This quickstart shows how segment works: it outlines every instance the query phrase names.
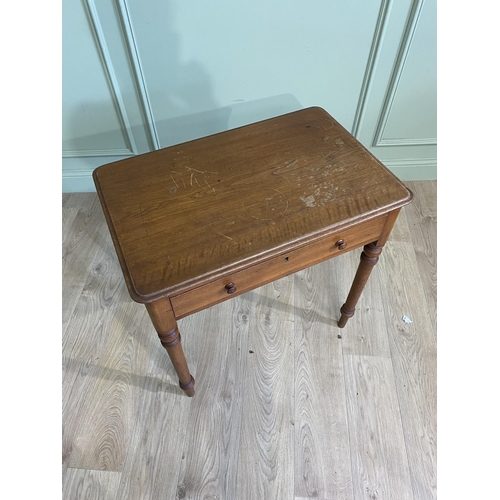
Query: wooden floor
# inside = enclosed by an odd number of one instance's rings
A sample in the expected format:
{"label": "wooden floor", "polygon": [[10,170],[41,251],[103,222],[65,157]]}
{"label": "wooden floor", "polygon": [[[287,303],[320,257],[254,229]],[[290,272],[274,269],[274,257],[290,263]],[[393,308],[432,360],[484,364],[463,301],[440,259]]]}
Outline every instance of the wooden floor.
{"label": "wooden floor", "polygon": [[[196,381],[196,396],[190,400],[178,387],[175,373],[142,304],[133,303],[128,294],[96,194],[90,193],[65,194],[63,202],[63,499],[117,499],[322,500],[422,500],[436,497],[436,181],[407,182],[415,195],[414,203],[405,207],[359,302],[356,314],[342,331],[335,325],[358,263],[360,250],[318,265],[179,321],[186,357]],[[403,314],[412,320],[405,324]]]}

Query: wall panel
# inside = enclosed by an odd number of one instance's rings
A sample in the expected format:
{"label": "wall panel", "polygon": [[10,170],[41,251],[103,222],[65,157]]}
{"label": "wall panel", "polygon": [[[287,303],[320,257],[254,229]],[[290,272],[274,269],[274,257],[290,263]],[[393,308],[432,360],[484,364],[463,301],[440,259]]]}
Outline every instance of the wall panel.
{"label": "wall panel", "polygon": [[63,157],[122,155],[134,154],[135,145],[129,131],[129,125],[113,66],[110,59],[99,18],[92,0],[74,4],[71,15],[66,15],[63,27],[63,63],[66,70],[63,74],[63,114],[62,118],[63,134]]}
{"label": "wall panel", "polygon": [[94,190],[90,172],[99,165],[128,156],[179,143],[313,105],[324,107],[403,180],[436,178],[436,0],[382,0],[378,2],[329,0],[284,2],[214,0],[209,3],[199,0],[65,0],[63,11],[63,191]]}
{"label": "wall panel", "polygon": [[437,157],[436,40],[436,0],[387,0],[383,2],[371,51],[371,58],[368,63],[362,92],[353,128],[358,139],[376,156],[403,180],[414,180],[435,179],[437,175]]}

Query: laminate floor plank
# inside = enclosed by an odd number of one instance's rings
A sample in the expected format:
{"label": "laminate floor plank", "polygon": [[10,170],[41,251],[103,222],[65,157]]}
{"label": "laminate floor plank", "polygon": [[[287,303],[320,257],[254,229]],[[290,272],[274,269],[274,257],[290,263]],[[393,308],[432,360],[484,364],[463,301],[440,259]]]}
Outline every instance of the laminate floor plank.
{"label": "laminate floor plank", "polygon": [[104,302],[118,298],[123,284],[117,279],[111,280],[100,277],[93,277],[86,284],[78,302],[70,319],[66,333],[63,337],[62,350],[63,373],[62,386],[63,455],[63,464],[66,468],[75,447],[75,438],[85,406],[100,368],[99,361],[108,341],[110,329],[107,325],[114,321],[112,314],[115,308],[108,308]]}
{"label": "laminate floor plank", "polygon": [[299,497],[295,496],[293,500],[333,500],[335,499],[320,497]]}
{"label": "laminate floor plank", "polygon": [[237,498],[238,453],[241,434],[241,424],[245,386],[245,367],[248,355],[249,306],[247,300],[242,296],[222,303],[193,316],[201,319],[196,330],[183,323],[184,338],[189,335],[191,344],[199,354],[195,377],[196,394],[192,401],[187,425],[189,430],[183,450],[183,456],[177,489],[177,498],[183,499],[228,498]]}
{"label": "laminate floor plank", "polygon": [[[436,341],[432,324],[432,314],[427,307],[427,303],[413,246],[411,243],[395,243],[387,249],[381,261],[381,277],[384,284],[382,291],[384,298],[387,326],[391,346],[392,360],[398,393],[399,404],[412,480],[415,497],[421,500],[434,499],[436,495],[436,442],[437,438],[436,419],[437,390],[436,385],[437,370],[436,365]],[[405,323],[402,319],[403,314],[411,319],[412,323]]]}
{"label": "laminate floor plank", "polygon": [[[234,498],[279,500],[292,499],[294,495],[294,327],[293,300],[293,278],[287,277],[246,294],[252,301],[249,316],[249,332],[246,371],[246,384],[244,390],[243,415],[239,448],[237,489]],[[278,310],[274,307],[278,299],[282,305],[286,304],[286,310]]]}
{"label": "laminate floor plank", "polygon": [[390,500],[414,500],[407,457],[391,360],[387,358],[347,355],[344,359],[345,366],[344,370],[349,418],[349,428],[354,491],[356,500],[364,499],[369,500],[379,499]]}
{"label": "laminate floor plank", "polygon": [[[144,310],[145,316],[141,326],[145,336],[144,343],[149,345],[149,359],[147,363],[147,375],[140,383],[140,391],[136,413],[132,422],[133,430],[123,468],[122,479],[116,500],[141,499],[141,500],[172,499],[177,498],[179,477],[182,463],[185,459],[185,441],[189,426],[189,418],[192,401],[178,386],[178,379],[166,351],[162,346],[144,307],[140,305]],[[179,321],[179,328],[182,333],[182,343],[192,373],[196,379],[197,355],[206,319],[203,314],[196,314]]]}
{"label": "laminate floor plank", "polygon": [[343,368],[342,347],[343,340],[338,338],[341,331],[337,326],[334,313],[330,322],[322,321],[318,316],[318,311],[331,309],[332,295],[336,294],[334,272],[331,261],[319,264],[294,275],[294,303],[296,314],[300,314],[295,321],[295,416],[294,420],[295,440],[295,494],[305,498],[315,498],[352,500],[353,496],[347,413]]}
{"label": "laminate floor plank", "polygon": [[63,193],[62,198],[62,206],[65,208],[76,208],[84,210],[88,210],[93,204],[98,195],[94,192],[76,192],[74,193]]}
{"label": "laminate floor plank", "polygon": [[121,473],[115,472],[78,469],[68,469],[64,479],[63,488],[63,500],[115,500],[120,481]]}
{"label": "laminate floor plank", "polygon": [[62,207],[67,206],[68,202],[69,201],[71,197],[71,193],[63,193],[62,196]]}
{"label": "laminate floor plank", "polygon": [[424,284],[424,293],[432,324],[435,334],[437,334],[437,199],[437,181],[431,181],[426,183],[419,182],[408,183],[414,194],[414,201],[405,208],[407,215],[408,223],[411,227],[410,235],[417,261],[420,277]]}
{"label": "laminate floor plank", "polygon": [[73,220],[70,227],[65,229],[63,236],[62,267],[62,299],[63,303],[62,318],[62,331],[64,335],[70,318],[82,292],[92,262],[98,250],[103,244],[103,240],[106,236],[107,227],[105,227],[104,215],[95,193],[88,193],[88,196],[82,197],[82,206]]}
{"label": "laminate floor plank", "polygon": [[63,446],[66,465],[76,468],[85,468],[99,470],[121,470],[126,452],[127,440],[130,434],[130,418],[135,409],[137,392],[149,361],[150,339],[145,337],[144,326],[150,324],[144,307],[134,303],[129,299],[122,277],[90,275],[63,340],[63,421],[64,425]]}
{"label": "laminate floor plank", "polygon": [[407,212],[412,203],[403,207],[402,208],[394,225],[390,235],[389,234],[388,242],[392,241],[407,242],[411,242],[411,234],[409,229]]}
{"label": "laminate floor plank", "polygon": [[131,436],[131,431],[138,403],[140,390],[145,378],[145,368],[149,360],[147,345],[148,340],[143,341],[145,335],[141,328],[149,319],[143,308],[139,309],[136,304],[131,303],[115,309],[113,315],[117,321],[110,328],[109,340],[102,352],[95,378],[90,380],[83,410],[80,414],[80,426],[74,435],[75,447],[69,462],[71,467],[101,470],[122,471]]}
{"label": "laminate floor plank", "polygon": [[135,418],[135,424],[123,470],[122,477],[116,500],[140,499],[145,500],[172,499],[176,498],[177,492],[177,483],[183,455],[184,442],[188,428],[188,418],[191,402],[185,395],[174,389],[167,376],[162,377],[156,374],[149,373],[145,379],[140,395],[138,408]]}
{"label": "laminate floor plank", "polygon": [[[63,232],[63,369],[63,466],[99,469],[120,469],[114,460],[99,453],[104,461],[96,466],[95,461],[88,462],[88,449],[82,443],[89,430],[82,427],[81,422],[86,420],[85,413],[92,408],[103,410],[102,406],[96,401],[103,397],[97,394],[108,394],[110,389],[102,384],[119,384],[111,389],[114,398],[125,390],[129,374],[123,378],[123,364],[127,359],[127,355],[120,361],[120,355],[124,353],[117,346],[117,339],[123,340],[128,337],[122,334],[131,323],[128,316],[138,306],[130,301],[118,265],[114,260],[112,245],[95,193],[76,193],[66,198],[67,207],[63,207],[63,211],[78,211],[71,226]],[[112,425],[108,437],[103,434],[100,446],[113,436]],[[109,332],[117,326],[119,331],[110,340]],[[117,412],[124,410],[119,405],[114,407],[115,416],[110,418],[116,420]],[[107,363],[118,354],[118,358],[114,360],[117,366]],[[125,313],[126,320],[119,323]],[[141,352],[135,347],[134,354]],[[112,404],[112,397],[107,403]]]}
{"label": "laminate floor plank", "polygon": [[418,181],[409,181],[405,183],[414,194],[414,199],[412,203],[416,201],[419,207],[423,207],[431,213],[434,218],[437,214],[437,180],[424,181],[426,182]]}
{"label": "laminate floor plank", "polygon": [[[338,332],[342,337],[342,344],[343,354],[352,354],[372,356],[390,357],[389,339],[387,335],[380,281],[376,278],[379,273],[378,264],[373,269],[370,277],[357,303],[354,316],[348,320],[347,325]],[[350,288],[360,262],[360,258],[363,248],[359,248],[336,258],[328,262],[330,271],[334,276],[336,285],[341,295],[340,305],[344,303],[347,298]],[[338,307],[333,317],[340,318],[340,307]]]}
{"label": "laminate floor plank", "polygon": [[70,232],[69,228],[70,228],[73,222],[79,211],[79,209],[75,207],[63,207],[61,212],[62,216],[62,222],[61,229],[62,227],[63,247],[63,252],[65,246],[66,240],[69,236]]}

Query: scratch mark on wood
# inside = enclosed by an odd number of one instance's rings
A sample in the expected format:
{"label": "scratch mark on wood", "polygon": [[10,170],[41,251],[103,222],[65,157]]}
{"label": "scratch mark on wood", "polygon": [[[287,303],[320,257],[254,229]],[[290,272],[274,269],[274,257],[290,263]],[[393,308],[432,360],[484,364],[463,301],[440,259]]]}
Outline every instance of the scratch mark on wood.
{"label": "scratch mark on wood", "polygon": [[205,174],[209,173],[212,174],[216,174],[219,172],[207,171],[201,171],[191,167],[185,166],[184,168],[188,169],[189,171],[193,171],[201,174]]}
{"label": "scratch mark on wood", "polygon": [[275,188],[269,188],[277,192],[282,195],[285,199],[286,201],[286,198],[284,194],[279,190]]}
{"label": "scratch mark on wood", "polygon": [[[212,189],[213,193],[217,196],[214,189],[207,181],[204,174],[218,174],[218,172],[208,171],[203,171],[192,167],[184,166],[190,173],[190,177],[189,182],[191,187],[194,187],[194,182],[200,187],[202,187],[195,173],[199,173],[199,174],[203,175],[203,179],[208,186],[208,187]],[[174,171],[172,170],[171,172],[181,176],[181,179],[185,189],[186,188],[186,184],[183,176],[181,172]],[[171,174],[171,177],[177,188],[178,185]]]}
{"label": "scratch mark on wood", "polygon": [[284,199],[286,203],[286,206],[284,211],[280,212],[280,215],[284,216],[284,215],[288,209],[289,204],[288,200],[284,194],[282,192],[275,188],[270,188],[272,189],[280,194]]}
{"label": "scratch mark on wood", "polygon": [[260,219],[256,217],[251,215],[252,214],[249,214],[244,204],[244,202],[242,202],[242,206],[245,212],[248,216],[257,220],[261,220]]}
{"label": "scratch mark on wood", "polygon": [[262,220],[255,216],[254,216],[249,213],[248,212],[245,206],[244,202],[242,202],[242,206],[245,212],[249,217],[253,218],[258,221],[260,221]]}
{"label": "scratch mark on wood", "polygon": [[172,181],[173,181],[177,189],[179,187],[174,178],[173,177],[172,173],[171,175]]}
{"label": "scratch mark on wood", "polygon": [[217,230],[217,234],[218,234],[230,240],[233,240],[233,238],[223,234],[218,231]]}
{"label": "scratch mark on wood", "polygon": [[213,193],[218,200],[218,197],[216,193],[215,188],[211,186],[208,182],[204,176],[204,180],[207,185],[213,192]]}
{"label": "scratch mark on wood", "polygon": [[[245,206],[244,201],[243,200],[242,206],[246,214],[250,217],[256,220],[261,221],[269,221],[273,224],[275,224],[274,220],[276,217],[265,218],[261,218],[250,214]],[[278,216],[284,216],[288,209],[289,205],[288,199],[286,197],[281,191],[275,188],[266,188],[270,190],[275,191],[281,195],[286,203],[286,206],[284,210],[279,211]],[[267,210],[269,210],[269,206],[269,202],[276,196],[274,195],[263,200],[267,202],[266,203]],[[275,206],[269,211],[275,211]],[[281,199],[280,201],[279,203],[281,203]]]}
{"label": "scratch mark on wood", "polygon": [[272,175],[279,175],[285,179],[291,186],[292,184],[288,177],[284,175],[281,171],[282,167],[280,167],[278,168],[272,172]]}

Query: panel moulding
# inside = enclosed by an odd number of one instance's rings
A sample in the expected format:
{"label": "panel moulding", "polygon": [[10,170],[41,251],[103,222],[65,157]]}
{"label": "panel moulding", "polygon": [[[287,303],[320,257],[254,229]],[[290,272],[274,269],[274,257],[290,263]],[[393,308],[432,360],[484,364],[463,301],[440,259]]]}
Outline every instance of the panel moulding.
{"label": "panel moulding", "polygon": [[385,98],[384,99],[380,116],[375,131],[372,147],[397,146],[406,146],[425,145],[430,146],[438,144],[436,138],[406,139],[408,138],[386,139],[383,138],[384,132],[406,62],[423,4],[423,0],[413,0],[410,6],[408,17],[402,36],[399,48]]}
{"label": "panel moulding", "polygon": [[94,0],[85,0],[84,3],[90,23],[91,29],[103,66],[104,71],[111,93],[120,124],[121,130],[127,144],[127,150],[121,149],[73,151],[64,151],[62,155],[66,157],[83,156],[95,156],[99,155],[103,156],[120,155],[133,155],[137,154],[137,150],[131,130],[130,124],[115,72],[107,46],[102,27],[97,11]]}
{"label": "panel moulding", "polygon": [[130,156],[134,154],[130,149],[114,149],[96,150],[92,150],[87,149],[83,150],[64,150],[62,157],[65,158],[86,157],[103,156],[101,157],[112,156]]}
{"label": "panel moulding", "polygon": [[360,94],[351,132],[356,138],[359,131],[364,115],[367,100],[372,84],[374,71],[379,59],[380,47],[387,25],[387,21],[392,4],[392,0],[382,0],[380,7],[373,38],[368,58],[366,69],[361,88]]}
{"label": "panel moulding", "polygon": [[144,75],[134,32],[128,6],[126,0],[118,0],[117,4],[122,28],[133,72],[134,79],[141,98],[141,104],[145,118],[151,144],[154,149],[159,149],[160,145],[150,100],[148,93]]}
{"label": "panel moulding", "polygon": [[403,181],[420,180],[433,180],[437,179],[437,158],[423,158],[421,159],[405,159],[385,160],[381,160],[383,164]]}

